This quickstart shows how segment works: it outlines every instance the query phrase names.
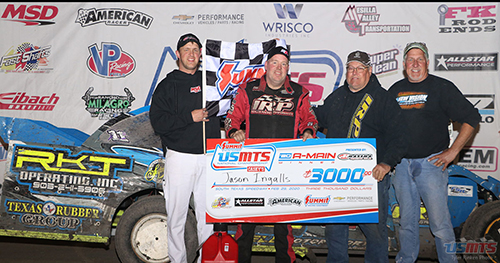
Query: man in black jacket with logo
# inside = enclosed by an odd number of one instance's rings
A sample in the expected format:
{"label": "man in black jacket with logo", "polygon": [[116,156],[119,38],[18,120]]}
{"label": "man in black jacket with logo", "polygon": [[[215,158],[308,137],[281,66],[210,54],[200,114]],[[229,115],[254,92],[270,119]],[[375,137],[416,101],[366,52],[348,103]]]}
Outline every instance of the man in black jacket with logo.
{"label": "man in black jacket with logo", "polygon": [[[383,88],[372,71],[369,54],[361,51],[354,51],[348,55],[346,79],[344,85],[333,91],[325,100],[323,105],[314,109],[318,120],[319,126],[327,129],[326,138],[376,138],[377,164],[372,171],[372,175],[378,182],[378,189],[379,223],[358,224],[365,235],[367,241],[365,255],[365,262],[388,262],[388,235],[386,223],[388,212],[388,192],[390,184],[389,171],[399,162],[406,152],[406,143],[404,137],[404,127],[400,109],[393,96]],[[325,234],[327,241],[328,251],[327,262],[349,262],[348,251],[348,224],[327,224]]]}
{"label": "man in black jacket with logo", "polygon": [[168,250],[170,262],[186,262],[186,251],[184,239],[185,224],[191,195],[193,193],[199,245],[203,243],[213,232],[213,225],[207,225],[205,220],[206,180],[205,176],[206,158],[204,151],[203,121],[205,124],[206,138],[220,138],[220,120],[217,116],[209,118],[206,109],[202,108],[202,74],[199,70],[202,44],[194,34],[185,34],[179,39],[176,52],[179,69],[171,72],[158,85],[153,95],[150,110],[150,119],[154,130],[161,138],[165,159],[165,175],[163,185],[168,221]]}

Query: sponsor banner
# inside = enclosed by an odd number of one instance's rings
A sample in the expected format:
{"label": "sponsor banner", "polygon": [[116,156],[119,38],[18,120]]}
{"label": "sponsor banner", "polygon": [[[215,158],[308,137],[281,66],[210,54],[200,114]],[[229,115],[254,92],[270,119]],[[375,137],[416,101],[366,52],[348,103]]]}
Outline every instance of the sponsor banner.
{"label": "sponsor banner", "polygon": [[207,223],[222,222],[228,223],[243,222],[266,223],[374,223],[378,222],[378,209],[377,182],[370,174],[376,163],[376,154],[375,139],[310,139],[304,142],[300,139],[247,139],[242,144],[233,140],[217,139],[207,139],[207,198],[206,203]]}

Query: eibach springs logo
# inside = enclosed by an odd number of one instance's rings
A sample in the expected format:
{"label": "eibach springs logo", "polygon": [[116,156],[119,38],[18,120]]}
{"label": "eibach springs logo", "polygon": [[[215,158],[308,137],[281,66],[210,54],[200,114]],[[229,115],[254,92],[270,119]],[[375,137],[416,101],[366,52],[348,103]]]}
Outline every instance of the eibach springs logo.
{"label": "eibach springs logo", "polygon": [[51,53],[51,45],[41,47],[27,42],[26,42],[16,47],[12,47],[1,57],[0,62],[0,72],[4,72],[9,73],[13,72],[20,73],[46,73],[50,72],[53,68],[48,68],[48,58]]}
{"label": "eibach springs logo", "polygon": [[43,96],[33,95],[29,95],[25,92],[11,92],[7,93],[0,93],[0,110],[22,110],[45,111],[52,111],[59,100],[59,97],[54,93],[50,95]]}
{"label": "eibach springs logo", "polygon": [[58,9],[56,6],[28,5],[20,5],[16,8],[15,4],[8,4],[3,13],[1,18],[8,21],[24,23],[26,27],[27,26],[35,26],[52,25],[56,23],[52,20],[58,15]]}
{"label": "eibach springs logo", "polygon": [[343,17],[341,22],[344,23],[347,30],[352,33],[357,33],[361,36],[363,36],[367,33],[410,33],[411,26],[407,24],[391,25],[386,25],[382,24],[370,25],[374,22],[379,22],[380,15],[377,11],[377,6],[360,6],[350,5],[347,9]]}
{"label": "eibach springs logo", "polygon": [[90,55],[87,61],[87,65],[89,70],[93,73],[101,77],[108,78],[122,78],[127,76],[133,72],[136,66],[135,59],[129,54],[122,50],[122,49],[118,44],[114,43],[110,43],[103,42],[101,45],[101,49],[98,48],[97,44],[93,44],[88,48]]}

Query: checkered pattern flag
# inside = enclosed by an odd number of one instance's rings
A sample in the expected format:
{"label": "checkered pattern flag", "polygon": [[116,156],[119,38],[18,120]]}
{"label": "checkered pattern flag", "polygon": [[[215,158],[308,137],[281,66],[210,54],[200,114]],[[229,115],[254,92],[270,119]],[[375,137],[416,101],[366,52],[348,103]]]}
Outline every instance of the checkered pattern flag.
{"label": "checkered pattern flag", "polygon": [[277,40],[275,39],[260,43],[249,43],[229,42],[207,39],[204,46],[203,63],[203,82],[205,100],[209,116],[222,116],[226,114],[236,93],[238,86],[250,80],[262,77],[265,73],[264,64],[267,59],[267,53],[273,48],[277,46],[281,46],[289,48],[286,44],[285,40]]}

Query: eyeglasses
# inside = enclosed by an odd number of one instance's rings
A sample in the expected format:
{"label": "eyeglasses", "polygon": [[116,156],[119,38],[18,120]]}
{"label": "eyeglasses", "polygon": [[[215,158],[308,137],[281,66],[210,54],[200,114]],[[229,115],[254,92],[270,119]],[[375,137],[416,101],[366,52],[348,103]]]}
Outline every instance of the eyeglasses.
{"label": "eyeglasses", "polygon": [[273,66],[276,66],[281,65],[283,67],[288,67],[289,65],[289,63],[287,62],[279,62],[275,60],[272,60],[267,62],[269,63]]}
{"label": "eyeglasses", "polygon": [[363,72],[369,68],[367,67],[347,67],[347,71],[350,73],[352,73],[356,71],[356,72],[358,71],[362,73]]}

